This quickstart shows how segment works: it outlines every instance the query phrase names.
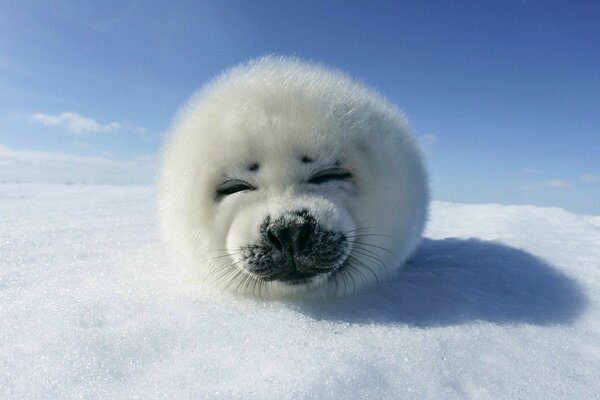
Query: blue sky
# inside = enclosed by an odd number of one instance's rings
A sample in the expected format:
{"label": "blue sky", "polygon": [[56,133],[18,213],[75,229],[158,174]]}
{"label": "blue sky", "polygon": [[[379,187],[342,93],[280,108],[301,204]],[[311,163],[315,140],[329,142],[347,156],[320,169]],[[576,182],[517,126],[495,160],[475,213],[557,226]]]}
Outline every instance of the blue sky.
{"label": "blue sky", "polygon": [[505,1],[373,2],[327,1],[193,1],[153,2],[131,1],[0,1],[0,181],[73,181],[131,183],[150,183],[162,137],[178,107],[205,82],[225,68],[264,54],[293,55],[338,67],[378,90],[407,113],[411,126],[426,148],[435,199],[462,202],[487,202],[557,206],[581,213],[600,214],[600,2]]}

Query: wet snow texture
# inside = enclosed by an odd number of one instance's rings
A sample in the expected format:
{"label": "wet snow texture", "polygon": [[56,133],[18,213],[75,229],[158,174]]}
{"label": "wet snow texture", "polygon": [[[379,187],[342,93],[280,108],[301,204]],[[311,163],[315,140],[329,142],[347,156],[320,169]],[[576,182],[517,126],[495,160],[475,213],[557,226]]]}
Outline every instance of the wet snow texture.
{"label": "wet snow texture", "polygon": [[189,398],[357,399],[440,398],[594,398],[600,392],[600,217],[574,215],[559,209],[513,206],[434,203],[426,239],[411,263],[393,281],[367,293],[327,304],[264,303],[221,296],[190,282],[161,244],[154,216],[151,188],[141,187],[32,185],[0,185],[0,399]]}

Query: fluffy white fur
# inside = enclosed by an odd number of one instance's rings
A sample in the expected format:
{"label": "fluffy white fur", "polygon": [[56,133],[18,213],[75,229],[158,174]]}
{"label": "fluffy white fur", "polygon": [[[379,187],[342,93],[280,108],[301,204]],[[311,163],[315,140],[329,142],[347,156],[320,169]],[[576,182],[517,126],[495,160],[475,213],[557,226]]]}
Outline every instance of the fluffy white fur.
{"label": "fluffy white fur", "polygon": [[[295,59],[267,56],[229,70],[194,95],[175,120],[164,148],[158,191],[161,222],[167,239],[205,281],[234,292],[273,297],[301,294],[312,296],[325,294],[345,295],[392,276],[405,262],[418,245],[425,223],[428,204],[427,178],[420,152],[400,112],[375,93],[342,73]],[[260,239],[259,227],[267,215],[275,216],[299,208],[308,209],[326,229],[347,232],[351,245],[346,263],[352,264],[331,274],[320,275],[305,284],[294,285],[278,282],[260,282],[245,271],[237,249]],[[320,185],[307,184],[311,172],[339,161],[352,172],[352,181]],[[231,176],[253,182],[257,190],[233,194],[219,201],[215,199],[216,188],[225,179]],[[261,169],[252,173],[247,167],[258,162]],[[315,161],[308,165],[299,161],[304,155]]]}

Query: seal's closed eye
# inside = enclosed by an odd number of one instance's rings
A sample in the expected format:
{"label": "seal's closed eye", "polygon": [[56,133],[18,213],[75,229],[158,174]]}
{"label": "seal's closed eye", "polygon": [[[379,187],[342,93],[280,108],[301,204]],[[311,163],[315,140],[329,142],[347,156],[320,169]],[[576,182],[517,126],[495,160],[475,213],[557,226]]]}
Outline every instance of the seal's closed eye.
{"label": "seal's closed eye", "polygon": [[216,194],[216,199],[219,200],[224,197],[238,192],[245,191],[249,191],[256,190],[256,187],[245,181],[238,179],[233,179],[224,182],[217,187]]}
{"label": "seal's closed eye", "polygon": [[308,179],[308,183],[313,184],[321,184],[326,182],[335,181],[347,180],[351,178],[352,174],[348,171],[342,168],[338,167],[333,167],[315,173]]}

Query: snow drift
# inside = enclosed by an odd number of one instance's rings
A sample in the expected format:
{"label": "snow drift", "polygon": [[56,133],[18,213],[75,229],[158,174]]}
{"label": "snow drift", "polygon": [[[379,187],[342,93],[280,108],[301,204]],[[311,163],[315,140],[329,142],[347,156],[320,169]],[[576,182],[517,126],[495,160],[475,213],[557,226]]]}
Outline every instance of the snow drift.
{"label": "snow drift", "polygon": [[408,266],[392,281],[364,294],[331,302],[298,303],[257,301],[227,297],[186,281],[186,275],[161,245],[154,216],[151,188],[128,186],[0,185],[0,398],[40,399],[185,398],[390,398],[591,398],[597,395],[597,379],[600,373],[600,217],[577,215],[558,209],[517,206],[434,203],[427,237]]}

